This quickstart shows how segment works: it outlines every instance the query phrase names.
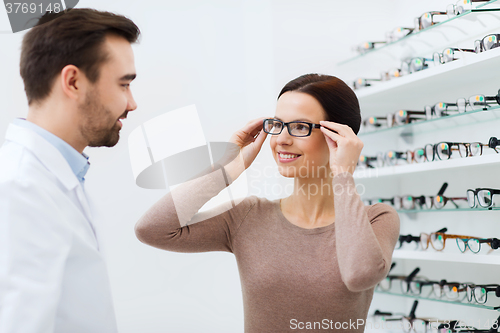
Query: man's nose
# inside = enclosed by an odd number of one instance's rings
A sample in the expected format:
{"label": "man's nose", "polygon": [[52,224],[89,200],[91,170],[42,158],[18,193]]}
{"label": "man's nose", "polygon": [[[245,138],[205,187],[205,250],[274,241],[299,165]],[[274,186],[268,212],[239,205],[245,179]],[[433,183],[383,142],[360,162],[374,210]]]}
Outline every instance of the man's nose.
{"label": "man's nose", "polygon": [[127,111],[133,111],[137,109],[137,104],[134,99],[132,93],[130,93],[130,96],[128,100]]}

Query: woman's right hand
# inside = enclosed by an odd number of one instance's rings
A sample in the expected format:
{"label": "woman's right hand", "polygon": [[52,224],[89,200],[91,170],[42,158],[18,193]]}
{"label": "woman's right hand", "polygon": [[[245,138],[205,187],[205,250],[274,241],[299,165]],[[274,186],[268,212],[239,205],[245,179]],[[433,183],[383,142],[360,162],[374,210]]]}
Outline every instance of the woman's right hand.
{"label": "woman's right hand", "polygon": [[[267,133],[263,131],[263,120],[270,117],[262,117],[250,121],[242,128],[234,133],[229,140],[229,142],[239,147],[238,159],[241,159],[244,164],[244,168],[246,169],[252,164],[259,152],[267,136]],[[259,135],[256,137],[254,136]]]}

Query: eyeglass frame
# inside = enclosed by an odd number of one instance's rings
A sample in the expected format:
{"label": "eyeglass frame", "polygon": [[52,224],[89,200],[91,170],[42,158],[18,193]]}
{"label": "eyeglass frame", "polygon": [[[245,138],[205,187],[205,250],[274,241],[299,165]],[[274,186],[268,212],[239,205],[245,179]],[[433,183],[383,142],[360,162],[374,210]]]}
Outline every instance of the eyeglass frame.
{"label": "eyeglass frame", "polygon": [[[457,5],[459,2],[463,2],[463,0],[460,0],[455,3],[456,4],[451,4],[447,5],[446,10],[448,17],[448,18],[452,18],[456,16],[460,15],[466,12],[472,10],[470,9],[466,9],[462,7],[465,10],[461,12],[458,12],[455,8],[459,6]],[[471,7],[473,2],[487,2],[491,0],[468,0],[466,1],[470,1]],[[454,6],[451,8],[453,11],[453,13],[451,13],[450,6]]]}
{"label": "eyeglass frame", "polygon": [[[434,250],[439,251],[443,251],[445,248],[446,240],[449,239],[459,239],[457,238],[466,239],[478,239],[478,237],[472,236],[458,235],[450,234],[439,232],[434,232],[436,233],[431,233],[429,238],[430,240],[430,244]],[[438,236],[442,237],[443,241],[442,240],[443,248],[441,249],[437,249],[435,245],[434,246],[433,236]]]}
{"label": "eyeglass frame", "polygon": [[[467,291],[466,289],[467,302],[472,303],[473,298],[477,304],[483,304],[487,303],[487,296],[488,292],[495,292],[495,296],[500,297],[500,285],[496,284],[477,285],[473,284],[468,284],[466,285]],[[478,287],[485,289],[485,298],[484,302],[479,302],[475,294],[475,289]],[[469,293],[469,289],[472,291]]]}
{"label": "eyeglass frame", "polygon": [[[263,131],[268,134],[273,135],[277,135],[281,134],[285,126],[286,126],[287,129],[290,136],[299,137],[306,137],[311,135],[312,131],[312,129],[317,128],[321,128],[322,126],[323,125],[302,121],[294,121],[288,122],[286,123],[278,119],[272,118],[268,118],[263,120]],[[299,136],[291,134],[291,130],[289,126],[292,123],[296,123],[307,124],[309,127],[309,131],[307,135],[301,135]],[[265,127],[266,121],[271,120],[276,121],[281,123],[282,125],[281,129],[279,133],[271,133],[266,131]]]}
{"label": "eyeglass frame", "polygon": [[[460,297],[460,293],[465,291],[465,294],[462,299],[467,298],[467,285],[472,283],[449,282],[448,281],[444,279],[438,283],[434,283],[432,286],[432,290],[431,294],[433,294],[437,297],[442,299],[443,295],[448,299],[451,300],[461,300]],[[445,286],[449,286],[453,287],[457,289],[456,292],[457,297],[455,298],[450,297],[448,292],[444,288]],[[437,286],[439,286],[440,293],[437,296],[436,289]]]}
{"label": "eyeglass frame", "polygon": [[[468,197],[469,199],[468,194],[472,192],[474,200],[474,204],[475,205],[471,206],[469,201],[468,199],[469,207],[472,208],[480,207],[485,208],[489,208],[493,207],[493,196],[496,194],[500,194],[500,190],[499,189],[485,188],[478,188],[474,189],[468,189],[467,192],[467,199]],[[480,202],[478,195],[479,191],[483,191],[481,190],[487,190],[492,193],[491,194],[492,199],[490,205],[486,206],[481,205]]]}
{"label": "eyeglass frame", "polygon": [[[485,52],[492,49],[500,46],[500,34],[488,34],[482,38],[474,41],[474,48],[476,53],[480,53]],[[499,46],[496,46],[487,50],[485,49],[484,44],[484,39],[490,36],[494,36],[497,38],[497,42],[495,43]],[[479,50],[477,49],[476,44],[478,41],[479,43]]]}
{"label": "eyeglass frame", "polygon": [[[465,253],[468,248],[472,253],[476,254],[480,252],[481,248],[481,243],[487,243],[493,251],[499,248],[500,248],[500,240],[496,238],[471,238],[465,239],[461,238],[457,238],[456,241],[457,245],[459,249],[462,253]],[[468,242],[472,240],[476,240],[478,243],[478,249],[477,251],[473,251]],[[462,241],[464,245],[464,249],[462,252],[462,249],[458,241]]]}
{"label": "eyeglass frame", "polygon": [[[466,49],[450,47],[445,49],[440,53],[441,52],[434,52],[433,55],[433,62],[435,66],[436,66],[440,65],[445,64],[461,58],[455,58],[455,51],[467,52],[478,53],[473,49]],[[444,60],[445,56],[445,52],[448,50],[451,50],[451,54],[450,54],[452,58],[451,60],[447,61]],[[438,61],[436,61],[436,54],[438,57]]]}

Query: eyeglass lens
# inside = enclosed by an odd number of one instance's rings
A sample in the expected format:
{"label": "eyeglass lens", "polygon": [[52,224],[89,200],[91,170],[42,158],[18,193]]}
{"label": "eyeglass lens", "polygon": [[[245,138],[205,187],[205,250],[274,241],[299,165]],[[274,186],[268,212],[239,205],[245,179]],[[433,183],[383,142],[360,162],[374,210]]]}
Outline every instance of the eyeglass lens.
{"label": "eyeglass lens", "polygon": [[[287,124],[290,135],[297,136],[307,136],[310,132],[310,128],[309,124],[300,122],[293,122]],[[273,134],[280,134],[283,128],[284,123],[278,120],[274,120],[266,119],[264,122],[264,129],[266,133]]]}

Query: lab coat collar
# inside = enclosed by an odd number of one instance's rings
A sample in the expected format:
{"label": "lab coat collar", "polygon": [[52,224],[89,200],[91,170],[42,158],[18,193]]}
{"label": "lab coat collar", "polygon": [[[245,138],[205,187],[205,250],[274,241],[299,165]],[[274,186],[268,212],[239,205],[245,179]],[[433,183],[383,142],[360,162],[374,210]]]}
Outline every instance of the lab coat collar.
{"label": "lab coat collar", "polygon": [[50,143],[38,134],[26,128],[15,125],[11,123],[7,129],[6,138],[8,140],[20,144],[30,151],[45,165],[50,172],[56,176],[67,190],[71,190],[78,186],[79,182],[68,163],[61,153]]}

